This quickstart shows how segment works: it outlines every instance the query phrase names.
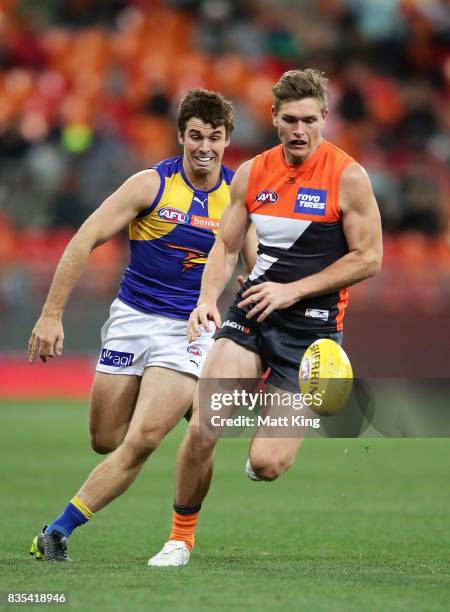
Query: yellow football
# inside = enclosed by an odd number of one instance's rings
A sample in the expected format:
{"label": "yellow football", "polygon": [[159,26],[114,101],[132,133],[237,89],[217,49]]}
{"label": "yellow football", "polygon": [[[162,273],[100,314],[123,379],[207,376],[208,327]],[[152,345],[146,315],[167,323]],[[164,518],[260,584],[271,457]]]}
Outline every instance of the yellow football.
{"label": "yellow football", "polygon": [[311,394],[315,399],[309,406],[318,414],[322,416],[331,416],[341,412],[348,400],[353,386],[353,371],[348,357],[340,345],[333,340],[324,338],[318,340],[311,344],[305,352],[301,361],[299,373],[299,381],[300,389],[303,394]]}

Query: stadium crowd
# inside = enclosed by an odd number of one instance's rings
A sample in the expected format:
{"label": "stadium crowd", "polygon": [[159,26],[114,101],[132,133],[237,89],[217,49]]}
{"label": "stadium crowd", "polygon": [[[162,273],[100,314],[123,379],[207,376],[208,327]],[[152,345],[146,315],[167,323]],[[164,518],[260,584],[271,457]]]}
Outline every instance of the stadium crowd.
{"label": "stadium crowd", "polygon": [[[3,0],[0,7],[0,265],[42,257],[52,266],[72,232],[106,195],[133,172],[177,153],[173,119],[181,96],[189,87],[198,86],[219,90],[235,102],[238,124],[225,160],[232,167],[277,142],[270,118],[271,87],[286,68],[311,66],[325,71],[331,80],[330,115],[325,136],[363,163],[369,171],[382,214],[386,251],[385,264],[436,270],[449,277],[450,150],[450,6],[448,0],[282,0],[72,0],[37,3],[30,0]],[[118,248],[113,242],[107,256],[111,262]]]}

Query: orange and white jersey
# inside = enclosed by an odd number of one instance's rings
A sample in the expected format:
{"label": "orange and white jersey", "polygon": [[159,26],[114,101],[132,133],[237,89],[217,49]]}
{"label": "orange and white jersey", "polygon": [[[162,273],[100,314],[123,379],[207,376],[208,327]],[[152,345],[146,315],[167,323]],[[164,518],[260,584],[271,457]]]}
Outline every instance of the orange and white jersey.
{"label": "orange and white jersey", "polygon": [[[256,229],[259,244],[256,264],[249,278],[248,286],[266,281],[289,283],[319,272],[347,253],[348,249],[342,226],[339,202],[339,185],[342,172],[354,160],[344,152],[327,141],[322,141],[319,147],[304,163],[297,166],[288,165],[281,144],[255,157],[251,168],[246,199],[248,211]],[[343,319],[348,300],[348,294],[345,288],[340,291],[299,301],[287,309],[276,311],[269,316],[271,320],[284,327],[300,330],[340,331],[343,326]]]}

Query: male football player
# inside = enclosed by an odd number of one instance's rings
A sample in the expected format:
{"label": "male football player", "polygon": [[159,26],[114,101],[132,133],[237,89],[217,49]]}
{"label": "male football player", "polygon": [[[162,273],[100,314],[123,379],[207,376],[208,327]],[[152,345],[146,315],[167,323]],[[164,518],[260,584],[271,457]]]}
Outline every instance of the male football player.
{"label": "male football player", "polygon": [[[315,69],[289,71],[283,75],[274,87],[273,122],[278,132],[280,144],[245,163],[238,169],[231,188],[231,203],[222,220],[220,231],[204,272],[198,304],[190,316],[189,339],[196,342],[205,334],[210,320],[219,328],[221,323],[216,301],[232,273],[234,261],[251,220],[255,224],[259,245],[256,265],[247,281],[240,290],[216,336],[216,341],[206,361],[201,378],[214,379],[221,378],[258,379],[265,368],[270,367],[267,391],[276,394],[282,390],[298,392],[299,363],[306,348],[318,338],[330,338],[341,343],[344,313],[347,305],[347,287],[377,273],[381,266],[382,249],[379,213],[368,176],[363,168],[345,153],[323,138],[322,131],[327,115],[326,78]],[[171,534],[163,549],[148,562],[152,566],[175,566],[187,564],[194,541],[194,533],[200,509],[210,485],[214,447],[218,438],[200,427],[199,393],[195,393],[194,414],[179,452],[177,467],[177,481]],[[256,435],[251,442],[246,471],[251,480],[273,481],[292,465],[301,442],[301,437],[264,437]]]}
{"label": "male football player", "polygon": [[[203,269],[209,252],[213,245],[221,216],[230,200],[229,184],[234,173],[221,163],[234,126],[234,112],[231,103],[217,93],[195,88],[181,102],[178,118],[178,137],[184,155],[160,162],[155,168],[134,174],[88,218],[70,242],[59,263],[46,302],[29,340],[29,360],[34,361],[38,356],[44,361],[63,352],[62,314],[70,293],[84,268],[90,252],[129,224],[131,258],[123,276],[118,296],[111,306],[110,316],[102,329],[102,346],[90,400],[90,430],[92,446],[99,453],[111,453],[90,475],[60,516],[48,525],[33,541],[31,553],[51,561],[67,561],[67,541],[74,529],[88,521],[98,511],[124,492],[136,478],[144,463],[191,406],[194,388],[207,352],[212,344],[212,332],[208,331],[194,343],[189,344],[186,335],[187,320],[197,301]],[[251,266],[256,256],[256,242],[250,233],[243,253]]]}

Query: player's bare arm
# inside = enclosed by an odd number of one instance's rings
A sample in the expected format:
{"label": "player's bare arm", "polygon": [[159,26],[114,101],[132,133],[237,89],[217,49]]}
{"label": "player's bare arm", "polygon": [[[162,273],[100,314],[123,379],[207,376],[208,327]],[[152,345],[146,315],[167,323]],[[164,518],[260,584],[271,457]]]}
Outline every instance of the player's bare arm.
{"label": "player's bare arm", "polygon": [[254,225],[250,224],[247,232],[241,249],[241,253],[247,275],[249,275],[253,269],[256,263],[258,240],[257,241],[256,229]]}
{"label": "player's bare arm", "polygon": [[[256,235],[254,231],[249,232],[250,221],[245,203],[251,165],[251,161],[245,163],[238,169],[232,182],[230,191],[231,203],[224,212],[220,224],[218,236],[208,258],[203,274],[200,294],[197,307],[191,313],[188,324],[188,335],[190,342],[201,335],[200,325],[209,330],[208,321],[212,320],[218,328],[222,325],[217,305],[218,299],[234,271],[239,253],[242,249],[247,269],[251,269],[255,263],[256,251]],[[245,249],[243,246],[245,237]]]}
{"label": "player's bare arm", "polygon": [[296,302],[309,297],[331,293],[375,275],[380,269],[382,257],[381,222],[378,208],[367,173],[359,164],[352,163],[346,168],[341,177],[340,186],[340,202],[343,228],[349,251],[348,253],[320,272],[291,283],[282,284],[267,282],[252,287],[243,294],[243,301],[239,303],[239,308],[249,304],[256,303],[247,315],[247,319],[258,315],[257,322],[264,320],[273,310],[287,308]]}
{"label": "player's bare arm", "polygon": [[245,267],[246,276],[240,274],[237,278],[238,282],[241,287],[244,285],[246,278],[251,273],[256,263],[258,242],[255,225],[251,224],[245,237],[241,252],[242,259]]}
{"label": "player's bare arm", "polygon": [[134,175],[127,180],[96,209],[83,224],[68,244],[60,260],[41,314],[32,331],[28,345],[29,360],[34,361],[39,354],[42,361],[46,362],[48,357],[62,354],[64,336],[62,322],[62,315],[69,296],[84,269],[90,253],[98,246],[104,243],[121,230],[141,211],[151,205],[157,194],[160,183],[159,175],[153,170],[145,170]]}

